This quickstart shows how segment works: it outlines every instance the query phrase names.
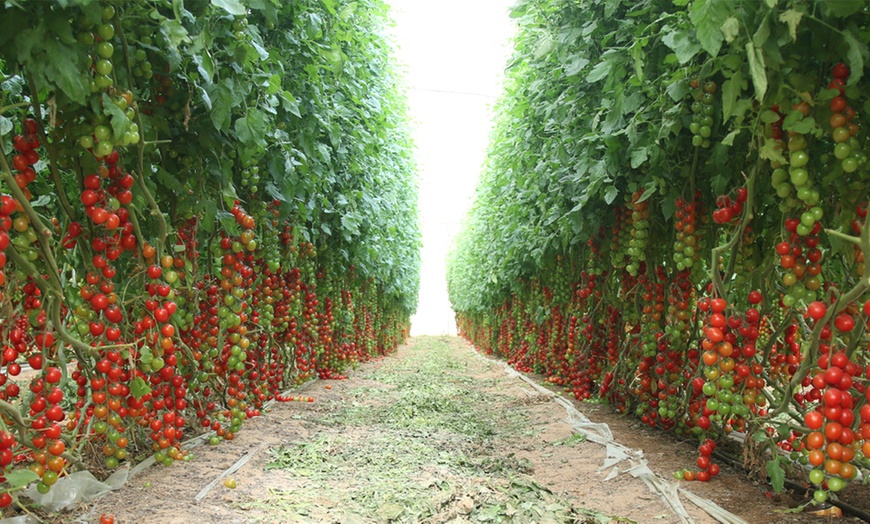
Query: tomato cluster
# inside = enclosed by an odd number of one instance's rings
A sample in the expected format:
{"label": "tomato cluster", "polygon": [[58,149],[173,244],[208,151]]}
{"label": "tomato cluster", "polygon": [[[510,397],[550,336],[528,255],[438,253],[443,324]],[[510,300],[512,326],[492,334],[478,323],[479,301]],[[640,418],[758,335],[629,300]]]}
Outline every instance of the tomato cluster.
{"label": "tomato cluster", "polygon": [[[768,150],[754,169],[770,177],[772,193],[758,188],[758,175],[747,176],[737,187],[728,191],[691,188],[674,201],[671,232],[663,234],[652,211],[661,200],[646,197],[645,189],[634,189],[605,212],[612,220],[587,240],[574,258],[561,256],[536,277],[522,280],[500,306],[490,311],[459,312],[459,331],[486,352],[505,356],[517,369],[543,372],[551,383],[564,385],[583,401],[599,394],[620,412],[630,411],[646,425],[700,438],[698,471],[681,470],[678,478],[708,480],[720,471],[711,460],[712,450],[734,431],[746,433],[746,453],[766,454],[769,470],[788,460],[810,467],[808,476],[819,502],[838,492],[870,466],[870,341],[865,334],[870,318],[870,284],[863,277],[868,244],[867,207],[860,192],[846,203],[825,194],[836,176],[851,187],[867,178],[857,113],[849,100],[849,69],[841,63],[833,65],[825,104],[814,103],[806,93],[763,113],[767,123],[756,131]],[[692,143],[703,147],[712,117],[715,83],[708,88],[696,84],[692,106]],[[566,304],[553,291],[563,285],[564,275],[571,276],[574,293]],[[810,131],[814,122],[827,122],[828,135]]]}
{"label": "tomato cluster", "polygon": [[[353,133],[314,113],[301,116],[293,96],[311,92],[341,93],[348,101],[330,109],[363,122],[359,96],[346,94],[366,82],[349,82],[336,73],[316,84],[305,80],[294,45],[276,44],[260,8],[243,15],[228,15],[221,5],[187,6],[199,13],[178,22],[169,38],[160,31],[163,8],[108,0],[87,5],[19,4],[4,12],[4,21],[19,22],[34,44],[21,54],[15,37],[0,42],[3,148],[0,164],[0,405],[0,509],[12,503],[25,486],[12,479],[36,476],[36,488],[43,494],[72,471],[88,468],[103,477],[122,464],[150,455],[165,466],[187,457],[180,444],[189,437],[211,431],[210,443],[234,438],[249,418],[259,416],[266,401],[295,399],[286,391],[316,377],[341,380],[355,364],[391,351],[408,336],[414,282],[416,225],[412,193],[388,206],[378,199],[395,195],[411,175],[406,137],[392,127],[403,118],[387,80],[373,79],[382,65],[363,71],[378,95],[383,121],[367,127],[377,139],[395,144],[388,150],[357,139],[353,152],[338,144]],[[389,52],[369,38],[380,19],[372,11],[342,25],[341,40],[366,38],[363,62]],[[319,136],[302,148],[287,132]],[[296,7],[280,6],[282,23],[291,24]],[[341,195],[347,211],[320,209]],[[341,182],[320,176],[327,172],[354,174]],[[266,47],[271,60],[249,60]],[[337,228],[356,221],[365,215],[366,226]],[[178,46],[196,39],[206,46]],[[248,26],[247,16],[255,17],[259,26]]]}

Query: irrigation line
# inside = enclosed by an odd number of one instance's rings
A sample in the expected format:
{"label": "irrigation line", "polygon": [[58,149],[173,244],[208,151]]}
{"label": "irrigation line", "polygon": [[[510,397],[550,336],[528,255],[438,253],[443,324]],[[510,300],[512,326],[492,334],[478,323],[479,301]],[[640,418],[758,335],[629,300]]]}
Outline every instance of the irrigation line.
{"label": "irrigation line", "polygon": [[261,444],[241,457],[229,468],[224,471],[207,485],[195,496],[194,501],[199,502],[208,495],[209,492],[224,478],[238,470],[248,462],[260,451],[267,445],[265,444]]}

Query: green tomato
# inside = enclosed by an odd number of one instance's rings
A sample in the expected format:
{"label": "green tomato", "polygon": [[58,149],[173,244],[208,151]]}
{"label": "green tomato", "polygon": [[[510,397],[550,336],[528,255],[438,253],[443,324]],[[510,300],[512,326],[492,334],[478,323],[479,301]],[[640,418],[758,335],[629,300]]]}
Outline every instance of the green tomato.
{"label": "green tomato", "polygon": [[798,134],[789,138],[788,145],[788,149],[793,152],[797,151],[801,151],[807,148],[808,143],[806,137],[802,135]]}
{"label": "green tomato", "polygon": [[95,83],[99,89],[106,89],[112,86],[113,82],[111,78],[105,75],[97,75],[95,78]]}
{"label": "green tomato", "polygon": [[94,153],[96,157],[101,158],[105,157],[111,154],[113,150],[114,146],[110,141],[106,140],[98,143],[95,149]]}
{"label": "green tomato", "polygon": [[790,181],[793,185],[797,187],[804,186],[802,185],[806,184],[809,176],[807,170],[800,168],[793,168],[789,170]]}
{"label": "green tomato", "polygon": [[114,49],[113,45],[109,42],[104,41],[98,44],[96,49],[98,56],[104,59],[111,59],[114,53]]}
{"label": "green tomato", "polygon": [[771,176],[771,185],[775,188],[777,187],[788,179],[788,173],[783,168],[779,168],[774,170]]}
{"label": "green tomato", "polygon": [[108,41],[114,38],[115,33],[114,26],[110,24],[100,24],[97,29],[98,34],[103,41]]}
{"label": "green tomato", "polygon": [[107,76],[111,74],[113,68],[112,64],[109,60],[103,59],[97,61],[95,68],[98,74]]}
{"label": "green tomato", "polygon": [[97,125],[94,129],[94,137],[99,141],[104,141],[108,139],[112,136],[112,132],[111,128],[107,125]]}
{"label": "green tomato", "polygon": [[793,153],[790,157],[790,165],[795,168],[801,168],[807,165],[809,158],[808,154],[804,151],[800,150]]}
{"label": "green tomato", "polygon": [[842,162],[842,168],[844,172],[848,173],[852,173],[856,171],[859,165],[858,159],[854,156],[849,156],[851,157],[845,158]]}
{"label": "green tomato", "polygon": [[840,143],[835,146],[834,152],[834,156],[838,159],[842,160],[846,158],[850,155],[852,150],[851,146],[847,143]]}
{"label": "green tomato", "polygon": [[828,479],[828,489],[833,492],[837,492],[841,490],[846,486],[847,482],[843,479],[835,476]]}

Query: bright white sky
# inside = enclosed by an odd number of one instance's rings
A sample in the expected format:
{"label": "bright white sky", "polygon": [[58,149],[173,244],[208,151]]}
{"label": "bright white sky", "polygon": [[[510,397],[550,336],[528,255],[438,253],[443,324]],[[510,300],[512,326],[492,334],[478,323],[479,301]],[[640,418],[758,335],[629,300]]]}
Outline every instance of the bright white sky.
{"label": "bright white sky", "polygon": [[510,39],[516,26],[506,13],[515,0],[386,0],[392,7],[399,62],[404,65],[419,173],[419,208],[423,240],[420,301],[417,313],[412,319],[412,334],[455,334],[455,323],[446,292],[445,260],[455,235],[471,202],[484,159],[492,121],[490,109],[500,93],[503,70],[510,54]]}

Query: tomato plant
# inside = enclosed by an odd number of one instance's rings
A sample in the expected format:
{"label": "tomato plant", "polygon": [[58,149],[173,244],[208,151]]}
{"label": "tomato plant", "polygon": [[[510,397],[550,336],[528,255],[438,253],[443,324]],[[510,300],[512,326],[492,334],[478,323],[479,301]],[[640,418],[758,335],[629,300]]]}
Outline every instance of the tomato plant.
{"label": "tomato plant", "polygon": [[538,371],[583,399],[598,396],[650,426],[700,440],[698,471],[679,470],[681,479],[711,481],[719,474],[709,442],[724,442],[733,431],[746,433],[746,451],[767,466],[758,473],[782,490],[786,462],[811,466],[817,501],[826,501],[869,465],[864,451],[870,451],[868,299],[865,258],[870,252],[868,215],[867,104],[868,12],[864,3],[764,2],[699,0],[672,2],[602,0],[541,2],[528,0],[512,8],[520,26],[476,200],[448,263],[448,287],[460,332],[484,352],[501,356],[520,370]]}
{"label": "tomato plant", "polygon": [[[408,334],[410,313],[416,308],[419,264],[416,199],[404,97],[394,76],[390,43],[382,37],[387,7],[379,0],[365,0],[339,8],[328,2],[175,2],[76,1],[9,4],[0,9],[0,331],[0,464],[4,478],[23,478],[16,471],[34,472],[42,493],[72,471],[99,463],[103,471],[149,452],[164,465],[186,457],[179,444],[191,435],[213,430],[210,442],[233,438],[266,402],[312,377],[338,378],[359,362],[393,350]],[[0,484],[4,508],[23,485]],[[18,379],[25,362],[37,373],[30,382]]]}

